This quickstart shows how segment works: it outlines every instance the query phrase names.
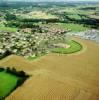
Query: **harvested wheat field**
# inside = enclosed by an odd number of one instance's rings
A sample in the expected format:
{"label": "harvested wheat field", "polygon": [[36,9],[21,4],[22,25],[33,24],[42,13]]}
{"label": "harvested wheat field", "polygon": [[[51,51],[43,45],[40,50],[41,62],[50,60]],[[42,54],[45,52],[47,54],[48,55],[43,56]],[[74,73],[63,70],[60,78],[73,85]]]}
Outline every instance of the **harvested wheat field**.
{"label": "harvested wheat field", "polygon": [[33,61],[29,61],[21,57],[15,56],[13,55],[4,59],[1,61],[0,62],[0,66],[13,66],[17,68],[18,69],[22,69],[29,74],[32,75],[23,85],[15,90],[11,95],[6,98],[6,100],[99,100],[99,44],[92,41],[87,40],[83,40],[76,38],[75,39],[83,44],[83,49],[82,51],[75,54],[66,55],[62,54],[49,54]]}
{"label": "harvested wheat field", "polygon": [[[18,70],[22,70],[26,71],[35,69],[34,65],[33,67],[32,65],[29,61],[22,57],[20,56],[12,55],[10,56],[9,56],[0,61],[0,66],[3,67],[1,66],[8,67],[13,67],[17,69]],[[36,66],[36,68],[37,68],[37,67]]]}

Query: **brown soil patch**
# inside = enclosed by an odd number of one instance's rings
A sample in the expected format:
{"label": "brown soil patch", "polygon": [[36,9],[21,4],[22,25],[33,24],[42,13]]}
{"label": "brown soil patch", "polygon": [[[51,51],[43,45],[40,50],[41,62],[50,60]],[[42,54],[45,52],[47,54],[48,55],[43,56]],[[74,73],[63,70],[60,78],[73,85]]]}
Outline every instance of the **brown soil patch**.
{"label": "brown soil patch", "polygon": [[59,44],[53,44],[54,47],[66,48],[69,48],[70,46],[70,45],[62,43],[57,43]]}

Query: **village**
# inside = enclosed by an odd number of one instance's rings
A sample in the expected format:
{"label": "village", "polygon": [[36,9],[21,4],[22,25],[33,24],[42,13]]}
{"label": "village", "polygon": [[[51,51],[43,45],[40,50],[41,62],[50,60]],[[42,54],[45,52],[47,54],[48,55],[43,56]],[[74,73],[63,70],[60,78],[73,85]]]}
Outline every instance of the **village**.
{"label": "village", "polygon": [[67,31],[59,29],[47,26],[45,28],[45,26],[40,29],[41,30],[42,30],[40,34],[38,31],[38,30],[33,31],[33,29],[29,28],[22,29],[17,31],[18,32],[13,33],[9,32],[0,32],[0,52],[1,58],[7,53],[5,52],[10,52],[12,54],[20,55],[25,57],[26,58],[30,57],[28,56],[34,56],[32,57],[38,56],[43,54],[41,53],[48,53],[49,51],[49,47],[51,47],[55,42],[56,40],[56,42],[61,41],[62,43],[65,37],[64,38],[64,33]]}

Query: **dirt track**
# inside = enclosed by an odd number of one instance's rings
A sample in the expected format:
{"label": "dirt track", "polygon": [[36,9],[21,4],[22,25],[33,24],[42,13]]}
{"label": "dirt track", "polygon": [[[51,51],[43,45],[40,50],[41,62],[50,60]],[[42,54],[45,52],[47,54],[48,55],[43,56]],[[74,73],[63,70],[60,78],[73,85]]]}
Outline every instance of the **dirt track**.
{"label": "dirt track", "polygon": [[68,55],[50,54],[41,58],[30,62],[21,57],[13,56],[7,58],[1,61],[0,64],[2,66],[12,66],[12,65],[18,69],[22,69],[26,71],[28,73],[32,75],[24,84],[13,92],[10,96],[5,99],[8,100],[99,100],[99,44],[96,43],[91,41],[76,39],[84,44],[85,50],[82,51],[76,54]]}

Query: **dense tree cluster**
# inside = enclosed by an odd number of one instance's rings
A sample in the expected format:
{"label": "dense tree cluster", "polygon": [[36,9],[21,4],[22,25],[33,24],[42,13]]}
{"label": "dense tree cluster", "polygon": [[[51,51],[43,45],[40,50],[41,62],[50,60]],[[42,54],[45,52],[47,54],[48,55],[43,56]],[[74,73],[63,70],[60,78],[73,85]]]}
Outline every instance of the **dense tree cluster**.
{"label": "dense tree cluster", "polygon": [[39,22],[52,23],[59,22],[59,19],[53,18],[55,19],[50,18],[52,19],[23,19],[20,21],[25,22]]}
{"label": "dense tree cluster", "polygon": [[4,68],[0,68],[0,72],[1,72],[5,70]]}
{"label": "dense tree cluster", "polygon": [[85,8],[80,8],[80,10],[96,10],[96,7],[83,7]]}
{"label": "dense tree cluster", "polygon": [[6,13],[4,18],[8,21],[15,20],[17,19],[16,15],[8,13]]}
{"label": "dense tree cluster", "polygon": [[10,69],[12,68],[7,67],[6,70],[7,73],[14,75],[18,77],[20,77],[17,82],[16,88],[17,87],[23,84],[25,80],[30,76],[28,75],[23,71],[18,71],[14,68]]}
{"label": "dense tree cluster", "polygon": [[8,50],[6,50],[4,54],[0,54],[0,59],[4,58],[12,54],[12,52]]}
{"label": "dense tree cluster", "polygon": [[0,72],[5,71],[8,73],[16,76],[20,78],[18,79],[16,87],[17,87],[23,84],[25,80],[30,76],[28,75],[23,71],[18,71],[14,68],[7,67],[6,69],[1,67],[0,68]]}
{"label": "dense tree cluster", "polygon": [[[57,22],[68,23],[72,23],[83,24],[85,26],[93,28],[99,29],[99,19],[91,18],[87,15],[82,14],[78,14],[78,16],[82,17],[80,19],[70,18],[68,13],[64,12],[60,13],[51,13],[53,14],[60,18],[61,19]],[[90,7],[90,9],[91,9],[91,8]]]}
{"label": "dense tree cluster", "polygon": [[25,28],[39,28],[39,25],[34,25],[33,22],[24,22],[14,21],[10,21],[4,24],[6,25],[4,26],[8,27],[12,27]]}

